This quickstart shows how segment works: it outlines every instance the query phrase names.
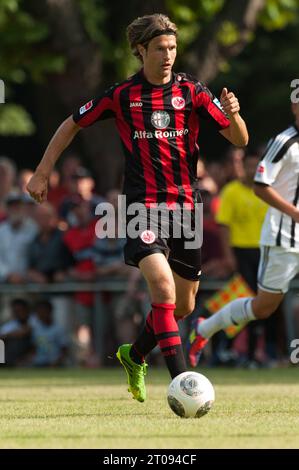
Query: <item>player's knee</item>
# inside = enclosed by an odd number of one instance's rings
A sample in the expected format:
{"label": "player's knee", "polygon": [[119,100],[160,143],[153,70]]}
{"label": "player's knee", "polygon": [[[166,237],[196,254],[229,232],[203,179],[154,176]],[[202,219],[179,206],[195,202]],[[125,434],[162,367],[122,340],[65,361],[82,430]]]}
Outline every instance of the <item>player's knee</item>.
{"label": "player's knee", "polygon": [[192,298],[190,298],[183,302],[178,302],[177,300],[177,307],[175,313],[176,316],[182,318],[180,317],[185,317],[189,315],[194,311],[195,307],[195,300]]}
{"label": "player's knee", "polygon": [[175,303],[175,285],[168,279],[162,279],[160,278],[151,282],[151,286],[152,298],[153,302],[158,303]]}

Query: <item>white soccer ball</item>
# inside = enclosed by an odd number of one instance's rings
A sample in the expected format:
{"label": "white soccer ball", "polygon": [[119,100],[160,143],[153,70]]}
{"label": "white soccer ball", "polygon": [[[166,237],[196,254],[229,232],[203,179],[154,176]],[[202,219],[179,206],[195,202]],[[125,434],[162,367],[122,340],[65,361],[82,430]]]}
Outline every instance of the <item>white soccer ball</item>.
{"label": "white soccer ball", "polygon": [[170,407],[174,413],[181,417],[188,418],[199,418],[206,414],[211,408],[215,399],[215,392],[212,384],[204,375],[194,372],[184,372],[173,379],[169,386],[167,398]]}

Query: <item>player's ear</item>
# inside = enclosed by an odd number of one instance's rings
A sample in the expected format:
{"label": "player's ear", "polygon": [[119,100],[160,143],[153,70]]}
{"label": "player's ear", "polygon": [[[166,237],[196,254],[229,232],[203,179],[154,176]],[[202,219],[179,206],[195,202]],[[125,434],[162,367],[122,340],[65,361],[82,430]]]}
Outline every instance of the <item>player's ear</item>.
{"label": "player's ear", "polygon": [[144,56],[146,52],[146,50],[144,46],[140,44],[136,44],[138,45],[136,46],[139,53],[142,58],[143,60],[144,58]]}

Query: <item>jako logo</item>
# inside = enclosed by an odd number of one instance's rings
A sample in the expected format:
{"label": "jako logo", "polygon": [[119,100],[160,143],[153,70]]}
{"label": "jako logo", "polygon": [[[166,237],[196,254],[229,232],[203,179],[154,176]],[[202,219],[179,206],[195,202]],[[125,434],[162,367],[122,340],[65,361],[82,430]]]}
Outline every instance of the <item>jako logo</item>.
{"label": "jako logo", "polygon": [[4,81],[0,79],[0,104],[6,103],[5,102],[5,88]]}
{"label": "jako logo", "polygon": [[299,339],[293,339],[291,342],[290,347],[295,349],[291,353],[290,357],[290,361],[294,364],[298,364],[299,362]]}
{"label": "jako logo", "polygon": [[135,107],[142,107],[143,105],[143,103],[141,102],[130,102],[130,108]]}

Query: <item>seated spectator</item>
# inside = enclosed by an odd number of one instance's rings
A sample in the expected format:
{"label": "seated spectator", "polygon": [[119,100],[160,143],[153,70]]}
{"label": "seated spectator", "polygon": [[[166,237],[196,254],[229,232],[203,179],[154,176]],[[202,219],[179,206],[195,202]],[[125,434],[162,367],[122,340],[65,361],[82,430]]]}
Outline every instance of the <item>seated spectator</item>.
{"label": "seated spectator", "polygon": [[12,319],[3,324],[0,328],[0,339],[4,341],[5,345],[5,364],[8,366],[18,366],[27,361],[28,357],[32,354],[33,350],[32,346],[31,329],[29,320],[30,314],[30,310],[28,302],[22,299],[13,299],[10,304],[11,308]]}
{"label": "seated spectator", "polygon": [[71,254],[67,247],[63,241],[64,232],[57,228],[58,220],[56,212],[53,206],[48,203],[44,203],[35,207],[35,219],[38,229],[38,234],[28,247],[28,259],[29,269],[27,273],[27,279],[32,282],[44,283],[54,281],[60,281],[64,280],[66,271],[74,262]]}
{"label": "seated spectator", "polygon": [[33,317],[31,322],[32,326],[32,338],[35,351],[32,361],[32,365],[39,367],[49,366],[53,367],[65,365],[68,353],[68,347],[69,343],[66,335],[63,329],[60,325],[54,323],[52,313],[52,304],[48,301],[44,300],[38,302],[35,307],[35,316]]}
{"label": "seated spectator", "polygon": [[6,201],[7,207],[7,220],[0,224],[0,282],[8,282],[17,284],[25,282],[26,278],[26,274],[28,267],[28,249],[30,244],[34,238],[37,230],[34,222],[30,219],[26,218],[26,209],[24,200],[24,196],[20,193],[14,192],[9,195]]}

